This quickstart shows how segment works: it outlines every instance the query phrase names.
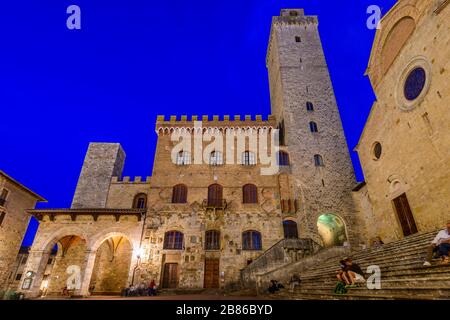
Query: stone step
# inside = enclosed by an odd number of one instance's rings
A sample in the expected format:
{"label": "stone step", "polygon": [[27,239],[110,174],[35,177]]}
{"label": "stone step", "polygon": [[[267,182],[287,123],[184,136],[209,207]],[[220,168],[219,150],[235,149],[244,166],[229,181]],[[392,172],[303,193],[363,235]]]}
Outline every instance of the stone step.
{"label": "stone step", "polygon": [[[426,257],[426,248],[417,248],[419,249],[405,251],[400,254],[392,255],[384,255],[381,253],[378,255],[372,257],[356,258],[352,257],[354,262],[361,265],[362,264],[367,263],[367,265],[372,265],[375,261],[379,264],[395,264],[400,262],[398,261],[403,261],[408,260],[415,259],[419,262],[423,263]],[[333,267],[338,267],[339,259],[331,260],[331,259],[319,266],[315,266],[313,270],[320,271],[329,269]]]}
{"label": "stone step", "polygon": [[[449,275],[448,269],[447,271],[427,273],[423,272],[413,272],[397,274],[388,275],[382,274],[381,279],[382,281],[393,280],[401,280],[406,278],[409,279],[422,278],[426,278],[432,280],[445,277],[445,276]],[[337,280],[336,275],[328,275],[314,278],[302,278],[302,284],[314,283],[321,282],[336,282]]]}
{"label": "stone step", "polygon": [[[438,265],[430,267],[417,266],[411,267],[411,265],[403,265],[396,268],[381,268],[381,274],[382,278],[403,277],[414,275],[414,274],[425,275],[428,277],[433,277],[433,274],[441,275],[445,273],[449,274],[450,270],[450,265]],[[336,279],[337,270],[331,270],[328,272],[320,274],[302,273],[300,275],[302,281],[305,281],[330,278],[331,279]]]}
{"label": "stone step", "polygon": [[359,264],[364,271],[371,265],[378,265],[381,269],[381,290],[369,290],[365,284],[358,287],[349,289],[348,294],[342,295],[335,295],[333,291],[337,281],[336,276],[339,266],[339,258],[333,258],[326,260],[321,264],[299,273],[302,280],[301,284],[293,294],[286,290],[282,293],[275,295],[274,299],[339,299],[422,299],[430,300],[450,298],[450,265],[438,265],[437,263],[430,267],[422,266],[426,256],[427,248],[438,231],[414,235],[397,241],[383,245],[381,248],[356,251],[349,254],[355,263]]}
{"label": "stone step", "polygon": [[[410,287],[410,289],[414,289],[414,287],[427,286],[436,288],[440,288],[442,287],[450,289],[450,276],[444,276],[432,278],[426,277],[427,278],[414,277],[398,279],[394,278],[388,279],[381,279],[381,288],[406,287]],[[325,288],[325,287],[333,289],[335,287],[337,280],[335,279],[328,279],[324,281],[308,282],[302,282],[299,288],[313,290],[319,286]],[[361,286],[366,287],[363,283]]]}
{"label": "stone step", "polygon": [[396,257],[410,254],[414,252],[415,253],[421,253],[426,254],[427,252],[428,244],[416,244],[416,245],[408,247],[398,247],[397,249],[388,251],[381,250],[377,252],[369,253],[363,255],[361,254],[357,256],[358,255],[351,255],[354,261],[355,260],[364,260],[371,259],[376,257],[381,256],[392,258]]}
{"label": "stone step", "polygon": [[385,296],[359,293],[359,294],[352,293],[348,293],[343,295],[339,295],[332,293],[324,294],[311,292],[307,294],[295,293],[283,293],[283,294],[267,296],[268,298],[275,299],[313,300],[323,299],[330,300],[394,300],[441,300],[446,298],[438,298],[431,295],[417,295],[405,297],[404,295],[383,295]]}
{"label": "stone step", "polygon": [[[423,295],[433,296],[441,298],[450,298],[450,288],[438,287],[434,287],[424,286],[422,287],[416,287],[413,289],[410,287],[402,287],[382,288],[378,290],[370,290],[364,287],[356,288],[352,288],[348,290],[349,293],[354,294],[368,294],[372,295],[383,296],[402,295],[409,298],[418,294]],[[303,294],[307,294],[313,292],[319,294],[329,294],[333,293],[333,288],[325,287],[316,287],[308,289],[300,289],[296,292]]]}
{"label": "stone step", "polygon": [[365,255],[374,253],[375,254],[381,251],[383,251],[387,253],[398,250],[398,248],[405,248],[414,247],[420,245],[429,245],[431,242],[433,238],[429,237],[430,238],[419,239],[413,240],[415,241],[402,242],[398,242],[394,244],[386,245],[384,245],[378,248],[359,249],[354,251],[352,251],[352,253],[355,257],[359,257],[361,255]]}
{"label": "stone step", "polygon": [[[401,249],[394,254],[390,255],[384,254],[381,252],[377,255],[369,256],[365,256],[358,258],[352,256],[353,260],[359,264],[363,263],[367,261],[373,264],[373,261],[385,261],[390,263],[394,263],[399,260],[411,257],[417,258],[423,262],[426,256],[426,247],[419,247],[413,248],[407,250]],[[315,267],[315,270],[319,271],[327,269],[333,266],[338,266],[339,258],[334,259],[336,260],[329,260],[321,265]]]}
{"label": "stone step", "polygon": [[[388,254],[383,251],[379,251],[373,254],[367,254],[358,256],[354,255],[350,255],[354,261],[362,262],[363,261],[372,261],[372,259],[381,257],[386,260],[390,259],[393,260],[401,257],[414,255],[415,256],[419,256],[425,258],[427,251],[428,244],[422,245],[424,244],[406,248],[404,247],[400,247],[395,251],[393,251]],[[321,269],[322,267],[326,267],[332,264],[334,262],[330,261],[331,262],[327,262],[322,266],[318,266],[320,267],[316,269]],[[333,264],[337,264],[339,260],[338,260]]]}
{"label": "stone step", "polygon": [[419,243],[431,243],[431,242],[435,236],[439,231],[435,231],[435,232],[420,235],[413,238],[407,238],[400,240],[388,243],[383,245],[379,248],[368,248],[364,250],[359,250],[356,252],[374,252],[380,250],[389,250],[394,248],[394,249],[400,246],[406,246],[413,245]]}
{"label": "stone step", "polygon": [[[402,267],[407,267],[409,268],[423,266],[423,259],[412,256],[411,257],[407,257],[403,259],[398,259],[393,261],[391,260],[387,261],[379,260],[375,260],[368,262],[360,263],[359,261],[355,261],[364,271],[370,265],[375,265],[379,266],[382,272],[399,269],[402,269]],[[328,274],[335,273],[339,270],[339,266],[336,262],[336,265],[326,268],[321,269],[319,270],[315,268],[301,272],[302,276],[319,276],[324,274]]]}

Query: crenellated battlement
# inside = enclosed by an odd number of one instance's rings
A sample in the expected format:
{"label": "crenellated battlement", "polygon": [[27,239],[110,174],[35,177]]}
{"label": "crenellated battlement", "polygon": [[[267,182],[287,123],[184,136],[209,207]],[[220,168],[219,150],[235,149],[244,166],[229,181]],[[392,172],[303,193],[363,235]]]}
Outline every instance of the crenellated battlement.
{"label": "crenellated battlement", "polygon": [[[282,9],[279,16],[272,17],[272,22],[266,56],[266,66],[269,67],[270,58],[272,49],[274,34],[274,29],[276,28],[290,26],[304,26],[305,28],[310,25],[318,26],[318,16],[309,16],[304,14],[304,9]],[[295,15],[290,14],[294,11]]]}
{"label": "crenellated battlement", "polygon": [[149,184],[151,180],[151,176],[148,176],[143,179],[141,176],[135,176],[132,181],[131,176],[125,176],[121,178],[116,176],[113,176],[111,180],[111,183],[118,184]]}
{"label": "crenellated battlement", "polygon": [[156,132],[158,133],[177,128],[193,129],[197,124],[195,123],[200,121],[203,128],[216,128],[220,130],[227,129],[255,128],[256,129],[264,128],[268,129],[272,129],[277,127],[276,117],[273,115],[268,115],[264,117],[261,115],[246,115],[242,118],[239,114],[232,117],[229,115],[218,116],[220,115],[214,115],[211,117],[207,115],[197,116],[199,115],[193,115],[189,117],[185,115],[178,116],[172,115],[167,118],[163,115],[158,115],[156,123]]}

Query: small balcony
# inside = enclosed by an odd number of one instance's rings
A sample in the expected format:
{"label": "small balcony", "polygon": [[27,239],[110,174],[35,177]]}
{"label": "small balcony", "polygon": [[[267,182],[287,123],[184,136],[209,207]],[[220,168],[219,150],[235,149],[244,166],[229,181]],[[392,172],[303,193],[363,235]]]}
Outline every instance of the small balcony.
{"label": "small balcony", "polygon": [[299,207],[298,200],[296,199],[283,199],[281,200],[280,201],[282,214],[293,214],[297,213]]}
{"label": "small balcony", "polygon": [[0,206],[5,206],[6,202],[6,199],[0,198]]}
{"label": "small balcony", "polygon": [[202,203],[202,207],[207,210],[210,209],[214,209],[225,210],[227,206],[227,201],[224,199],[204,199]]}

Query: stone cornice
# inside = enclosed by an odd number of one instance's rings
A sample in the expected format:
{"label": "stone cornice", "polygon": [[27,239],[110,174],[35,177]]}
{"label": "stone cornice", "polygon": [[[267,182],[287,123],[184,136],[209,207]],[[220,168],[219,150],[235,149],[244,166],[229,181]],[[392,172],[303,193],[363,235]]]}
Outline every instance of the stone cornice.
{"label": "stone cornice", "polygon": [[74,209],[65,208],[61,209],[37,209],[27,210],[26,212],[32,215],[41,222],[43,217],[47,215],[51,221],[54,221],[55,216],[67,215],[71,216],[72,221],[76,221],[77,216],[84,216],[89,215],[93,217],[94,221],[97,221],[98,217],[107,215],[114,216],[118,222],[121,216],[129,215],[137,217],[139,222],[141,220],[143,215],[147,212],[147,209],[119,209],[111,208]]}

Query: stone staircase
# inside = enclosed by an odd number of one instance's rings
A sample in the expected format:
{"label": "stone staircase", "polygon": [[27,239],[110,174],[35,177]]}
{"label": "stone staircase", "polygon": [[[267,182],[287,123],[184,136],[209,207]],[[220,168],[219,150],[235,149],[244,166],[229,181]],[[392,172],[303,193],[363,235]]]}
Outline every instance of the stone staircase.
{"label": "stone staircase", "polygon": [[337,295],[332,292],[337,282],[336,275],[339,268],[338,260],[326,261],[315,267],[299,273],[302,281],[300,287],[296,287],[295,293],[290,293],[287,287],[271,297],[275,299],[402,299],[450,299],[450,265],[440,265],[438,260],[434,260],[431,267],[424,267],[423,263],[426,256],[427,248],[438,231],[410,236],[398,241],[392,242],[377,249],[369,249],[352,253],[351,257],[355,263],[359,264],[365,272],[370,265],[378,265],[381,270],[381,289],[369,289],[363,284],[355,288],[348,289],[348,293],[344,295]]}

